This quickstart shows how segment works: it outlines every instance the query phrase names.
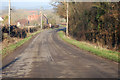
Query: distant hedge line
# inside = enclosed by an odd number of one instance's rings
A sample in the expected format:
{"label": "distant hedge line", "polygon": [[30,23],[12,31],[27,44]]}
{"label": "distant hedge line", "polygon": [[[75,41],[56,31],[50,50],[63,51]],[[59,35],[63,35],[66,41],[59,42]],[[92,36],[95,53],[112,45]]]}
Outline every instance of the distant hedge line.
{"label": "distant hedge line", "polygon": [[[43,27],[43,29],[47,29],[50,28],[49,24],[45,24]],[[56,24],[52,25],[51,24],[51,28],[59,28],[59,25],[54,25]]]}
{"label": "distant hedge line", "polygon": [[[23,28],[23,29],[18,27],[15,25],[11,25],[10,28],[10,37],[24,38],[27,37],[27,33],[29,32],[32,33],[38,30],[38,27],[29,28],[29,31],[28,28]],[[2,40],[4,40],[4,35],[2,34],[7,33],[9,36],[9,27],[8,26],[4,26],[1,28],[2,36]]]}

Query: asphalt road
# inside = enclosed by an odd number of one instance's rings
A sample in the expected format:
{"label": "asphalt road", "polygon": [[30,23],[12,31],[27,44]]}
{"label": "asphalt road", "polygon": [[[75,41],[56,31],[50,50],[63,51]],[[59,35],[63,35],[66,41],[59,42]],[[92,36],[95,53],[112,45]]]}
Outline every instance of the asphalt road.
{"label": "asphalt road", "polygon": [[[55,30],[45,30],[42,32],[33,39],[28,46],[24,47],[23,46],[24,50],[21,51],[19,55],[17,55],[16,56],[15,60],[10,64],[4,68],[2,74],[4,79],[6,77],[17,78],[117,78],[118,76],[118,64],[113,62],[96,56],[91,54],[91,53],[81,50],[61,40],[57,35]],[[15,53],[17,54],[17,52]]]}

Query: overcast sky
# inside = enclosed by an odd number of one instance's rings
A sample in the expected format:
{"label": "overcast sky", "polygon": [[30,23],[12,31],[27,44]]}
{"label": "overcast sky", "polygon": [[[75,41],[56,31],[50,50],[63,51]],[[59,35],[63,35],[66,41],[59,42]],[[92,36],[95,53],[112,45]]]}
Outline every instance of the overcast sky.
{"label": "overcast sky", "polygon": [[[45,9],[52,9],[50,8],[54,7],[49,4],[53,1],[65,1],[63,0],[11,0],[11,6],[17,9],[40,9],[42,7]],[[115,1],[115,2],[118,1],[116,2],[120,1],[120,0],[65,0],[66,1],[70,1],[83,2],[87,2],[85,1],[89,2],[94,1],[92,2],[96,1],[94,2],[99,1],[97,2],[102,1],[104,1],[102,2],[107,1],[109,2],[110,1],[114,2]],[[9,0],[0,0],[0,8],[1,6],[1,2],[2,4],[2,9],[4,9],[8,7]]]}
{"label": "overcast sky", "polygon": [[[15,8],[16,9],[41,9],[39,8],[43,7],[43,9],[50,9],[53,7],[50,5],[51,1],[52,0],[11,0],[11,7]],[[4,9],[8,7],[9,0],[2,0],[2,9]]]}

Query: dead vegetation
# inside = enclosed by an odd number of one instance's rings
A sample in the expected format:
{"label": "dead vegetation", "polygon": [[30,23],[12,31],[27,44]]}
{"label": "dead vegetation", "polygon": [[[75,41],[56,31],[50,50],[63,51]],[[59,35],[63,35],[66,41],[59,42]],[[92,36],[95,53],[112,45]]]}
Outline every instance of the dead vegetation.
{"label": "dead vegetation", "polygon": [[20,41],[21,40],[22,40],[27,37],[32,33],[38,30],[38,27],[34,27],[27,29],[29,28],[20,28],[15,25],[12,25],[10,28],[10,36],[9,33],[9,27],[7,26],[3,26],[1,30],[2,34],[2,40],[1,41],[2,45],[2,49],[6,48],[8,45],[14,44]]}

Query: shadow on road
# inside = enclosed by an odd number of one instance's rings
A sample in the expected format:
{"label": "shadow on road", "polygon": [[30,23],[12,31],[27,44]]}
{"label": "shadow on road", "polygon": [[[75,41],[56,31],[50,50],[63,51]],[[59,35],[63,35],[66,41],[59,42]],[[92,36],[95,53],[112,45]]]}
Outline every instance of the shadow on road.
{"label": "shadow on road", "polygon": [[1,68],[0,69],[1,70],[5,69],[5,68],[14,63],[21,58],[19,57],[15,59],[6,65]]}

